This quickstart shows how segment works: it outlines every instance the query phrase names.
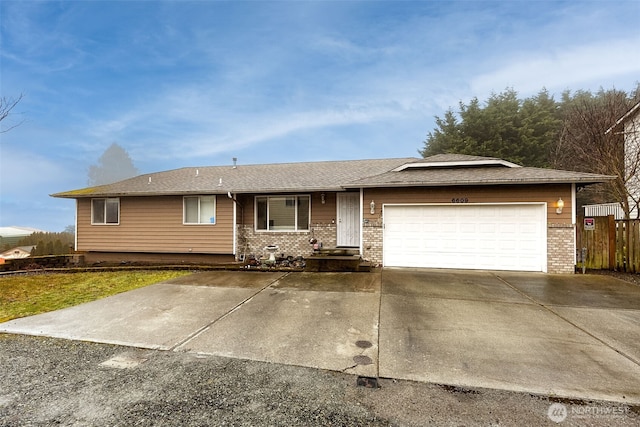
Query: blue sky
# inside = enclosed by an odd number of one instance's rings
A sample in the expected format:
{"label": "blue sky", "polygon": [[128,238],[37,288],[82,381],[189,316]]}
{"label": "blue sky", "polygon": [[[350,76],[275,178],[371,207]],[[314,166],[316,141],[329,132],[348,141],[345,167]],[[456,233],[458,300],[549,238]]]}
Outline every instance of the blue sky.
{"label": "blue sky", "polygon": [[545,87],[557,97],[565,90],[632,89],[640,79],[640,1],[551,2],[547,1],[294,1],[4,1],[0,2],[0,96],[11,98],[24,94],[14,116],[2,122],[3,127],[25,120],[20,126],[0,135],[0,226],[28,226],[57,232],[74,223],[74,201],[50,198],[48,194],[87,186],[88,169],[113,142],[126,149],[141,173],[193,166],[230,164],[233,156],[242,164],[416,156],[428,132],[434,129],[434,117],[476,96],[481,100],[510,86],[525,98]]}

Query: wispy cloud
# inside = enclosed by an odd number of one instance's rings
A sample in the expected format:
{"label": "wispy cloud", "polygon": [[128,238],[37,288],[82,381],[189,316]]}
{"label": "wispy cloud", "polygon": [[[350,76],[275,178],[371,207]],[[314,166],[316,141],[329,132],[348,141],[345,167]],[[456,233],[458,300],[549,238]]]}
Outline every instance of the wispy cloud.
{"label": "wispy cloud", "polygon": [[366,105],[346,102],[334,107],[320,107],[305,111],[289,108],[274,108],[268,111],[250,113],[225,109],[217,105],[213,107],[211,99],[201,96],[191,98],[186,95],[176,100],[175,94],[162,97],[149,104],[144,104],[104,122],[91,124],[92,139],[104,141],[105,146],[111,140],[126,141],[134,157],[144,157],[148,161],[155,158],[159,160],[176,159],[196,159],[234,150],[250,149],[314,129],[370,123],[376,121],[389,121],[403,114],[402,106],[393,103]]}
{"label": "wispy cloud", "polygon": [[493,90],[499,90],[507,86],[513,87],[522,92],[528,93],[539,90],[543,87],[553,90],[561,90],[596,81],[606,82],[630,75],[640,76],[640,56],[636,53],[640,44],[640,36],[631,39],[613,40],[586,45],[572,46],[563,46],[553,51],[537,52],[530,52],[525,55],[518,54],[511,57],[502,65],[496,69],[473,78],[471,82],[472,93],[485,94]]}
{"label": "wispy cloud", "polygon": [[4,135],[1,176],[2,185],[22,168],[39,170],[20,184],[25,194],[24,205],[45,184],[56,192],[85,182],[86,170],[113,141],[124,146],[144,172],[196,164],[211,164],[236,155],[248,161],[299,161],[336,158],[414,156],[425,135],[433,128],[433,117],[476,95],[481,99],[510,85],[524,96],[546,87],[552,91],[614,86],[623,90],[632,88],[640,70],[637,53],[640,37],[637,27],[639,2],[549,2],[431,1],[409,2],[41,2],[0,2],[2,47],[0,67],[3,96],[27,95],[20,105],[27,123]]}

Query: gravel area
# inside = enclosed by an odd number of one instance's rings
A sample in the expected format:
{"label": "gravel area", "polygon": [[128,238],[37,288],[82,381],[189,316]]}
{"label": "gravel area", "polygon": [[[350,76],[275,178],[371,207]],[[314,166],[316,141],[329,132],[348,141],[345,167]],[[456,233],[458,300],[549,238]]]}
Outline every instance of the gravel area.
{"label": "gravel area", "polygon": [[387,379],[379,379],[380,388],[357,387],[357,378],[351,375],[306,368],[176,352],[159,351],[39,337],[0,334],[0,426],[47,426],[51,425],[114,426],[316,426],[365,426],[482,425],[486,426],[513,425],[523,426],[558,425],[548,417],[550,405],[559,403],[568,413],[561,425],[638,425],[640,408],[611,403],[570,401],[526,394],[484,389],[465,389],[448,386]]}

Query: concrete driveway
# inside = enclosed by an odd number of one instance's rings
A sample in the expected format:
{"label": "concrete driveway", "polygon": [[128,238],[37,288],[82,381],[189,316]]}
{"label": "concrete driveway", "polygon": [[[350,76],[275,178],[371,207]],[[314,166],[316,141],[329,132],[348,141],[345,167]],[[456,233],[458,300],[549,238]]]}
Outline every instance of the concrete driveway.
{"label": "concrete driveway", "polygon": [[640,287],[605,276],[574,276],[493,272],[465,272],[406,270],[384,270],[380,322],[380,376],[472,387],[484,387],[576,398],[628,402],[640,402]]}
{"label": "concrete driveway", "polygon": [[559,275],[495,272],[464,272],[445,270],[385,269],[376,273],[299,273],[221,272],[197,273],[75,307],[0,324],[0,331],[120,344],[148,348],[201,353],[326,369],[366,376],[405,379],[468,387],[485,387],[572,398],[606,400],[640,405],[640,287],[605,276]]}

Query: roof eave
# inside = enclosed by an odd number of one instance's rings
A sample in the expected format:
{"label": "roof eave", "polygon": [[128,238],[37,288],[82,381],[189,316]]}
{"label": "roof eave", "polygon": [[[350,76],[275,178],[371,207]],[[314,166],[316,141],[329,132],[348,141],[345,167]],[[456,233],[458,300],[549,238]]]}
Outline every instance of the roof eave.
{"label": "roof eave", "polygon": [[596,179],[590,178],[569,180],[565,179],[515,180],[488,180],[458,181],[412,182],[393,182],[370,184],[356,184],[346,185],[345,188],[386,188],[391,187],[395,188],[400,187],[435,187],[458,186],[504,185],[528,185],[555,184],[594,184],[601,183],[615,179],[617,177],[606,177],[608,178]]}
{"label": "roof eave", "polygon": [[626,113],[621,117],[609,128],[605,131],[605,135],[611,132],[621,124],[625,122],[628,118],[634,115],[640,108],[640,102],[638,102]]}
{"label": "roof eave", "polygon": [[95,193],[73,194],[73,192],[58,193],[50,194],[50,197],[72,199],[78,199],[104,197],[142,197],[165,196],[180,196],[208,194],[219,195],[226,195],[227,193],[238,194],[262,194],[285,193],[316,192],[345,191],[345,186],[336,187],[301,187],[249,189],[216,188],[215,190],[174,191],[168,192],[115,192]]}

